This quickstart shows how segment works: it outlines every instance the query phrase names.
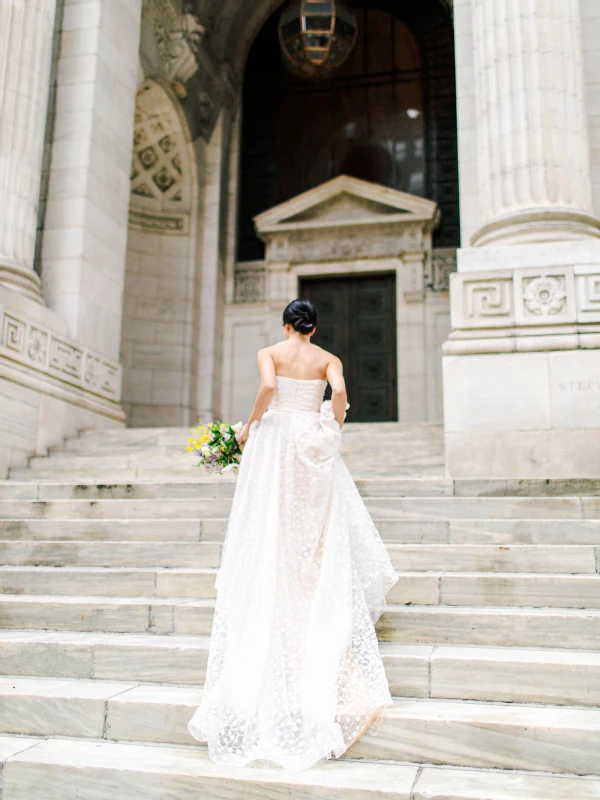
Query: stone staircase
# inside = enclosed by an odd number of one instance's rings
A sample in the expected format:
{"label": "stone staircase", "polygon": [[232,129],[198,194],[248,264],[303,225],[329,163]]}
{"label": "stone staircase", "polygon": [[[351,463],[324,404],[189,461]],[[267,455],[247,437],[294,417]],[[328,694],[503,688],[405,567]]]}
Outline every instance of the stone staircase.
{"label": "stone staircase", "polygon": [[206,478],[194,472],[184,450],[186,430],[131,430],[84,434],[47,458],[36,458],[0,485],[0,748],[2,800],[138,800],[237,799],[298,800],[600,800],[600,481],[453,481],[443,477],[442,437],[439,426],[348,426],[344,435],[344,454],[401,577],[388,598],[390,607],[378,626],[381,650],[395,702],[377,735],[365,735],[342,759],[299,773],[261,765],[240,770],[217,768],[187,734],[187,723],[200,700],[214,603],[214,584],[234,482],[228,478]]}

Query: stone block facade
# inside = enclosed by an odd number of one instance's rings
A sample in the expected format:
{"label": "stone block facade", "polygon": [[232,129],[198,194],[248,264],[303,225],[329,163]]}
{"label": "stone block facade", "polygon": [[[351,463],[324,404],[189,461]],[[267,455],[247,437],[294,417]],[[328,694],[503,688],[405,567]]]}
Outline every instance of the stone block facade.
{"label": "stone block facade", "polygon": [[[1,220],[0,275],[4,325],[2,358],[7,358],[5,418],[16,421],[14,399],[24,392],[28,433],[4,450],[2,469],[80,427],[124,424],[154,426],[194,424],[198,418],[245,417],[256,385],[253,352],[280,337],[280,312],[306,277],[395,273],[399,421],[440,421],[445,413],[449,475],[542,475],[599,474],[582,441],[587,430],[593,440],[600,328],[600,105],[599,14],[594,0],[521,5],[518,15],[509,0],[455,0],[452,9],[455,37],[462,248],[433,252],[430,234],[434,211],[422,225],[365,223],[370,199],[365,195],[361,212],[314,189],[313,206],[296,209],[299,227],[269,230],[269,211],[255,220],[268,245],[265,261],[238,263],[236,253],[243,70],[250,43],[278,3],[269,0],[241,8],[230,2],[184,7],[179,1],[36,0],[30,4],[10,0],[3,13],[12,37],[0,57],[4,109],[0,131]],[[77,385],[41,366],[41,351],[67,341],[80,371]],[[25,362],[16,360],[11,319],[22,321]],[[99,389],[111,364],[116,395],[107,397]],[[519,452],[520,432],[530,438],[526,454]],[[492,457],[481,444],[487,436],[498,452]],[[514,428],[501,406],[513,406]]]}

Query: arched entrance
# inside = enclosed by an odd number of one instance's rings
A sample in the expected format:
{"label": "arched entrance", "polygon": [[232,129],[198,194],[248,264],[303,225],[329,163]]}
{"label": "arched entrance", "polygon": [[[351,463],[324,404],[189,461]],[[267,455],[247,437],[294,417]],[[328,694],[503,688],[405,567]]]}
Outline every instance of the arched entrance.
{"label": "arched entrance", "polygon": [[458,182],[453,29],[449,11],[437,0],[426,0],[411,7],[391,0],[381,0],[375,3],[351,2],[359,27],[359,38],[349,61],[328,80],[314,81],[295,77],[282,62],[277,30],[280,8],[267,21],[251,46],[244,74],[239,223],[238,234],[238,260],[245,261],[263,258],[264,248],[254,232],[253,217],[271,207],[342,173],[434,200],[441,208],[441,221],[435,235],[434,247],[455,247],[459,246],[458,201]]}
{"label": "arched entrance", "polygon": [[[450,329],[447,284],[439,273],[452,268],[454,249],[459,245],[458,174],[453,28],[448,5],[437,0],[411,4],[382,0],[372,3],[356,0],[350,3],[358,20],[359,38],[353,55],[332,77],[316,82],[294,76],[283,63],[276,29],[281,7],[268,18],[250,46],[244,74],[238,196],[237,259],[230,319],[231,375],[247,359],[251,347],[277,340],[281,307],[300,292],[312,295],[321,307],[320,328],[316,340],[344,358],[352,375],[353,413],[357,421],[419,421],[441,419],[441,345]],[[304,231],[306,253],[299,252],[300,239],[293,233],[293,248],[277,233],[281,253],[268,244],[270,233],[256,235],[256,218],[315,190],[312,214],[331,220],[319,201],[319,188],[342,174],[437,204],[439,212],[428,231],[405,228],[396,241],[378,245],[378,233],[369,233],[369,256],[358,258],[356,248],[342,246],[343,233],[331,233],[337,244],[331,248],[321,238],[315,247],[315,231]],[[358,364],[353,322],[364,298],[377,296],[383,301],[379,308],[385,319],[362,363]],[[249,401],[233,382],[232,409],[242,408]],[[337,344],[322,336],[341,324]],[[366,216],[378,217],[383,208],[365,207]],[[291,230],[296,223],[293,215],[281,222]]]}

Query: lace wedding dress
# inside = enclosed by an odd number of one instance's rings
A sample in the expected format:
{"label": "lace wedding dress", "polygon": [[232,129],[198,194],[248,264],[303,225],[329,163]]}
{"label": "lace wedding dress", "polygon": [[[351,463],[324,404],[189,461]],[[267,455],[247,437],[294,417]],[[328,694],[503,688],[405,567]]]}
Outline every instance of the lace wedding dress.
{"label": "lace wedding dress", "polygon": [[341,432],[329,402],[322,402],[326,381],[277,377],[276,396],[260,422],[254,422],[244,451],[225,542],[204,692],[201,704],[188,726],[193,737],[207,743],[213,762],[240,766],[255,760],[268,760],[290,769],[308,768],[324,757],[340,756],[391,700],[373,624],[385,607],[385,595],[397,579],[385,547],[339,453]]}

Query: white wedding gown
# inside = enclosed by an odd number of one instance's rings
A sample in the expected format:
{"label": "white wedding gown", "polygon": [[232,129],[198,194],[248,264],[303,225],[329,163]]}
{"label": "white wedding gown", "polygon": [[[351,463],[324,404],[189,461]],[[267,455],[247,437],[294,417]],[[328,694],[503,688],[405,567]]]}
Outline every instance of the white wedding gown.
{"label": "white wedding gown", "polygon": [[188,726],[193,737],[207,743],[213,762],[241,766],[255,760],[269,760],[289,769],[308,768],[321,759],[341,755],[375,715],[392,702],[373,625],[385,607],[385,595],[398,579],[384,545],[339,453],[341,434],[329,402],[322,403],[326,381],[277,377],[276,396],[260,422],[253,423],[242,460],[226,536],[222,565],[217,580],[218,593],[209,654],[206,682],[201,704]]}

